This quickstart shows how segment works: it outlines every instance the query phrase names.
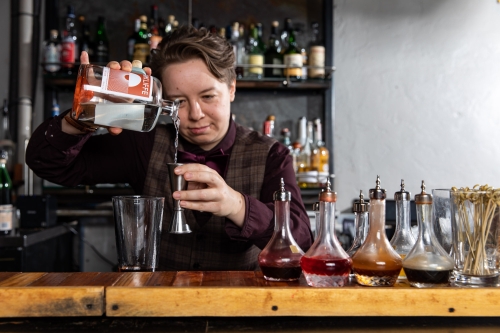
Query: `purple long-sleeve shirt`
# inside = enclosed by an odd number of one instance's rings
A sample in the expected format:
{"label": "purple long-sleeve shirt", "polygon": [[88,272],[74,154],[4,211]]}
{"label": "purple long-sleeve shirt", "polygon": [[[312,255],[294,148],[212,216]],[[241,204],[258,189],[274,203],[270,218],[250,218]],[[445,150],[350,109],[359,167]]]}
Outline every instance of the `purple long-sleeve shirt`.
{"label": "purple long-sleeve shirt", "polygon": [[[155,136],[155,130],[148,132],[137,132],[124,130],[120,135],[114,136],[108,134],[95,136],[89,135],[71,135],[61,131],[61,120],[64,115],[47,120],[36,129],[31,138],[26,153],[26,161],[29,166],[39,177],[64,186],[91,185],[102,183],[128,183],[138,195],[142,193]],[[226,224],[226,231],[232,239],[248,239],[260,248],[265,247],[273,233],[274,227],[274,208],[273,193],[280,188],[280,179],[283,178],[287,189],[291,192],[292,198],[290,205],[290,228],[295,239],[304,252],[309,248],[313,240],[308,217],[301,199],[300,191],[296,183],[292,160],[286,147],[277,142],[270,150],[267,158],[260,200],[243,193],[246,203],[245,221],[242,229],[230,222]],[[235,124],[231,121],[228,132],[223,140],[214,149],[225,147],[224,151],[230,151],[235,139]],[[186,151],[196,153],[200,148],[193,145],[185,144]]]}

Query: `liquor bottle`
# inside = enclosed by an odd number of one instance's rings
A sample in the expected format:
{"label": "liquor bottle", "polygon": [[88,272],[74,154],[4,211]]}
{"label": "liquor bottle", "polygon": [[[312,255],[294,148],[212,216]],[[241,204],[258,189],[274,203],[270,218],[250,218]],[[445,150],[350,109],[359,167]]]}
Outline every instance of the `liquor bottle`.
{"label": "liquor bottle", "polygon": [[109,62],[109,43],[106,31],[105,24],[105,19],[103,16],[99,16],[98,21],[95,40],[95,51],[94,62],[101,63],[105,63]]}
{"label": "liquor bottle", "polygon": [[257,46],[260,50],[262,54],[265,54],[266,48],[267,47],[263,40],[263,28],[262,23],[256,23],[257,33]]}
{"label": "liquor bottle", "polygon": [[152,5],[151,8],[151,13],[149,30],[150,46],[150,50],[155,49],[156,49],[158,45],[161,41],[162,40],[162,36],[160,34],[158,23],[158,6],[156,5]]}
{"label": "liquor bottle", "polygon": [[94,59],[94,46],[91,40],[90,35],[90,29],[89,24],[85,22],[85,17],[81,15],[78,18],[80,22],[81,30],[81,35],[78,41],[79,41],[79,48],[80,52],[85,51],[88,53],[90,59]]}
{"label": "liquor bottle", "polygon": [[13,224],[13,210],[11,192],[12,186],[12,182],[10,177],[6,166],[8,157],[6,150],[0,150],[0,236],[5,236],[10,234],[12,230]]}
{"label": "liquor bottle", "polygon": [[317,221],[316,223],[318,234],[314,242],[308,251],[304,255],[300,261],[302,269],[308,285],[315,287],[341,287],[347,284],[352,266],[352,260],[344,250],[338,240],[335,234],[335,205],[337,198],[336,193],[331,190],[331,184],[328,178],[325,192],[321,192],[319,196],[319,225]]}
{"label": "liquor bottle", "polygon": [[275,126],[275,116],[273,115],[269,115],[263,123],[263,135],[270,137],[274,137],[275,136],[274,132]]}
{"label": "liquor bottle", "polygon": [[235,60],[234,64],[236,70],[237,66],[243,62],[238,61],[238,52],[239,30],[239,22],[232,22],[225,30],[225,38],[229,41],[232,46],[234,55],[235,55]]}
{"label": "liquor bottle", "polygon": [[284,68],[283,73],[285,77],[293,79],[301,79],[302,75],[303,59],[301,52],[298,48],[294,33],[291,19],[287,19],[285,27],[287,30],[287,44],[288,46],[285,51],[283,61],[286,68]]}
{"label": "liquor bottle", "polygon": [[455,265],[454,261],[446,252],[442,247],[434,234],[432,214],[433,205],[432,204],[433,200],[432,195],[426,193],[424,180],[422,182],[420,194],[415,195],[415,201],[419,231],[419,235],[415,244],[404,260],[403,265],[408,281],[411,286],[420,288],[446,286],[448,284],[451,273]]}
{"label": "liquor bottle", "polygon": [[397,280],[399,274],[402,267],[402,259],[394,250],[390,244],[385,231],[385,213],[386,209],[385,205],[386,193],[385,189],[381,189],[379,176],[377,176],[376,185],[375,189],[370,189],[370,200],[369,213],[370,223],[368,235],[365,241],[353,256],[353,269],[356,280],[359,284],[367,286],[393,286]]}
{"label": "liquor bottle", "polygon": [[167,18],[168,20],[164,30],[166,35],[168,33],[169,33],[174,30],[175,15],[169,15]]}
{"label": "liquor bottle", "polygon": [[308,53],[306,49],[307,43],[307,37],[306,30],[303,23],[297,23],[294,25],[293,32],[294,32],[297,49],[302,56],[301,79],[304,80],[308,78],[308,67],[307,69],[308,61]]}
{"label": "liquor bottle", "polygon": [[44,49],[44,60],[45,64],[44,67],[45,71],[51,73],[55,73],[61,68],[60,64],[61,52],[61,45],[58,38],[58,31],[54,29],[50,31],[50,39],[46,43]]}
{"label": "liquor bottle", "polygon": [[134,48],[133,60],[140,60],[143,64],[148,63],[150,50],[149,43],[148,35],[147,18],[144,14],[140,18],[140,22],[141,22],[139,31],[136,37]]}
{"label": "liquor bottle", "polygon": [[286,52],[285,51],[288,47],[288,35],[290,27],[291,22],[290,18],[285,18],[284,21],[283,29],[281,32],[279,37],[280,37],[282,48],[282,53]]}
{"label": "liquor bottle", "polygon": [[146,74],[142,69],[136,69],[132,72],[128,72],[95,65],[80,65],[74,96],[72,110],[70,114],[72,119],[82,122],[94,130],[100,126],[116,127],[143,132],[149,131],[155,126],[160,114],[176,116],[179,103],[162,99],[162,86],[160,81],[156,78]]}
{"label": "liquor bottle", "polygon": [[326,148],[325,143],[322,139],[322,124],[320,118],[316,118],[314,121],[314,140],[313,147],[311,155],[311,168],[314,170],[318,170],[318,172],[326,174],[328,177],[329,171],[329,150]]}
{"label": "liquor bottle", "polygon": [[356,234],[350,248],[346,251],[351,258],[365,241],[368,234],[369,227],[368,214],[368,203],[364,199],[363,194],[361,189],[360,191],[359,200],[356,200],[353,204],[352,210],[355,215],[355,230]]}
{"label": "liquor bottle", "polygon": [[[401,181],[401,191],[395,192],[394,197],[396,205],[396,218],[395,231],[390,243],[396,252],[400,255],[402,259],[405,259],[406,255],[410,252],[416,241],[411,231],[410,214],[410,201],[411,193],[405,190],[405,186],[403,178]],[[405,271],[402,269],[399,275],[398,279],[406,279]]]}
{"label": "liquor bottle", "polygon": [[61,62],[63,67],[67,69],[72,69],[74,64],[76,55],[77,53],[75,39],[76,41],[75,28],[75,16],[73,6],[69,5],[67,8],[66,27],[63,33],[63,37],[61,47]]}
{"label": "liquor bottle", "polygon": [[311,160],[313,140],[313,124],[310,120],[307,123],[307,137],[305,145],[302,148],[299,157],[299,167],[298,171],[299,173],[311,171],[318,171],[317,169],[313,169],[313,167],[311,164]]}
{"label": "liquor bottle", "polygon": [[285,185],[282,177],[281,182],[280,190],[276,191],[273,196],[275,206],[274,210],[275,224],[273,235],[268,243],[258,256],[258,263],[266,280],[275,281],[294,281],[299,279],[302,271],[300,261],[304,253],[294,239],[290,229],[290,209],[291,193],[285,190]]}
{"label": "liquor bottle", "polygon": [[291,140],[291,133],[289,129],[287,128],[283,128],[280,133],[281,134],[281,138],[280,142],[288,148],[290,152],[290,154],[292,154],[293,148]]}
{"label": "liquor bottle", "polygon": [[60,113],[60,109],[58,100],[58,96],[57,91],[53,90],[52,93],[52,97],[51,112],[51,116],[54,117],[58,116]]}
{"label": "liquor bottle", "polygon": [[137,39],[141,24],[141,21],[138,17],[134,22],[134,30],[132,34],[128,37],[127,44],[127,56],[128,60],[133,61],[135,44]]}
{"label": "liquor bottle", "polygon": [[243,66],[238,66],[238,65],[245,64],[247,63],[246,48],[246,44],[245,27],[243,24],[239,24],[239,35],[238,39],[236,42],[237,53],[236,61],[237,65],[235,71],[236,71],[237,78],[240,78],[244,77],[245,73]]}
{"label": "liquor bottle", "polygon": [[[278,36],[278,27],[279,25],[278,21],[272,21],[271,32],[268,42],[267,47],[265,54],[265,65],[283,65],[283,56],[281,53],[281,44],[280,40]],[[265,77],[282,77],[282,68],[265,68]]]}
{"label": "liquor bottle", "polygon": [[257,67],[264,64],[264,58],[263,51],[260,45],[259,41],[258,30],[257,26],[252,25],[250,29],[249,39],[248,46],[247,54],[249,67],[248,70],[248,77],[259,79],[261,79],[263,75],[263,67]]}
{"label": "liquor bottle", "polygon": [[323,79],[325,76],[325,68],[324,70],[325,62],[325,47],[321,43],[319,39],[319,25],[317,22],[313,22],[311,26],[313,34],[312,33],[312,38],[309,44],[308,57],[308,65],[310,66],[308,74],[309,78],[319,79]]}

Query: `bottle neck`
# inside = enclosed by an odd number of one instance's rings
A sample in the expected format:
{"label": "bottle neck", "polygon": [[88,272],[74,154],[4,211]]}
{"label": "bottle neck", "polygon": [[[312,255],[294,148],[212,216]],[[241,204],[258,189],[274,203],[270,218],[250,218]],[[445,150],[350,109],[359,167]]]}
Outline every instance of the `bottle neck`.
{"label": "bottle neck", "polygon": [[335,202],[329,202],[319,201],[319,224],[318,233],[317,237],[321,243],[330,243],[334,234],[334,229],[335,207]]}
{"label": "bottle neck", "polygon": [[356,233],[355,238],[357,241],[358,239],[361,244],[365,241],[368,234],[369,229],[368,216],[368,212],[356,212],[355,215],[355,231]]}
{"label": "bottle neck", "polygon": [[417,204],[416,207],[417,218],[419,230],[419,237],[418,242],[422,242],[425,245],[431,245],[432,243],[430,239],[434,237],[434,233],[432,227],[432,204]]}
{"label": "bottle neck", "polygon": [[280,234],[282,238],[287,238],[291,236],[290,225],[289,227],[290,211],[290,201],[281,201],[275,200],[275,225],[274,232]]}
{"label": "bottle neck", "polygon": [[369,226],[369,234],[376,234],[376,239],[387,239],[385,231],[385,216],[386,204],[385,199],[371,199],[370,202],[369,213],[370,219]]}
{"label": "bottle neck", "polygon": [[160,106],[162,110],[161,113],[162,115],[166,115],[170,116],[175,117],[178,115],[179,101],[177,100],[173,101],[161,99],[160,101],[161,105]]}
{"label": "bottle neck", "polygon": [[408,230],[408,232],[411,228],[410,215],[410,201],[408,200],[396,200],[396,227],[395,232],[397,232],[401,230]]}

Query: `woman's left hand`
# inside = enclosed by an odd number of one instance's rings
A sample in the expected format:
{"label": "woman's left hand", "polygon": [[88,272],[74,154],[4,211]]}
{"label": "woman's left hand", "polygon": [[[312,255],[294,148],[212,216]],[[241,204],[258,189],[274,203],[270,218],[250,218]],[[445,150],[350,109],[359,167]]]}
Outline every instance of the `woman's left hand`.
{"label": "woman's left hand", "polygon": [[180,200],[180,204],[182,208],[206,212],[210,212],[217,216],[226,217],[242,228],[245,215],[245,200],[242,194],[234,190],[226,184],[223,178],[214,170],[204,165],[193,163],[191,164],[185,164],[176,168],[174,172],[178,175],[183,175],[184,179],[188,182],[188,189],[185,191],[177,191],[173,193],[174,200]]}

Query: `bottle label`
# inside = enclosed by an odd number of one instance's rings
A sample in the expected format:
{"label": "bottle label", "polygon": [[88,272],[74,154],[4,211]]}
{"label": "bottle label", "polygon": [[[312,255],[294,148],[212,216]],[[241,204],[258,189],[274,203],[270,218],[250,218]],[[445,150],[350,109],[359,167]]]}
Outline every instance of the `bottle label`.
{"label": "bottle label", "polygon": [[75,56],[75,44],[73,40],[71,39],[66,39],[62,42],[61,51],[61,62],[65,63],[69,63],[71,64],[66,64],[63,66],[67,67],[71,67],[74,62]]}
{"label": "bottle label", "polygon": [[138,60],[142,62],[143,63],[147,63],[147,58],[150,52],[150,48],[149,44],[145,43],[137,43],[134,45],[134,49],[133,60]]}
{"label": "bottle label", "polygon": [[152,78],[150,75],[133,73],[110,68],[108,67],[103,67],[101,86],[84,85],[84,89],[107,94],[114,96],[129,98],[134,99],[139,99],[143,101],[153,101],[152,92]]}
{"label": "bottle label", "polygon": [[57,72],[60,68],[59,64],[60,60],[60,48],[52,43],[51,43],[46,46],[45,51],[44,57],[47,64],[45,66],[45,70],[49,72]]}
{"label": "bottle label", "polygon": [[8,231],[12,230],[13,218],[13,206],[11,205],[0,205],[0,231]]}
{"label": "bottle label", "polygon": [[125,104],[118,103],[114,104],[98,103],[95,108],[95,118],[94,123],[98,125],[123,128],[136,131],[143,131],[143,127],[145,114],[145,105],[141,104]]}
{"label": "bottle label", "polygon": [[[264,63],[264,57],[265,56],[261,55],[250,54],[248,57],[248,64],[251,65],[263,65]],[[262,75],[263,73],[263,68],[261,67],[250,67],[248,71],[249,71],[250,74],[255,74]]]}
{"label": "bottle label", "polygon": [[[325,48],[322,46],[313,46],[310,51],[309,58],[309,65],[311,66],[320,67],[324,67],[325,63]],[[325,76],[325,72],[324,68],[310,68],[309,72],[309,76],[315,78],[321,78]]]}
{"label": "bottle label", "polygon": [[287,76],[296,76],[300,77],[302,73],[303,60],[302,55],[297,53],[298,54],[285,54],[284,57],[284,65],[288,67],[284,69],[284,75]]}
{"label": "bottle label", "polygon": [[[275,76],[281,76],[282,74],[282,69],[280,68],[273,68],[272,73]],[[281,59],[279,58],[273,58],[272,64],[275,65],[283,65],[283,63]]]}

